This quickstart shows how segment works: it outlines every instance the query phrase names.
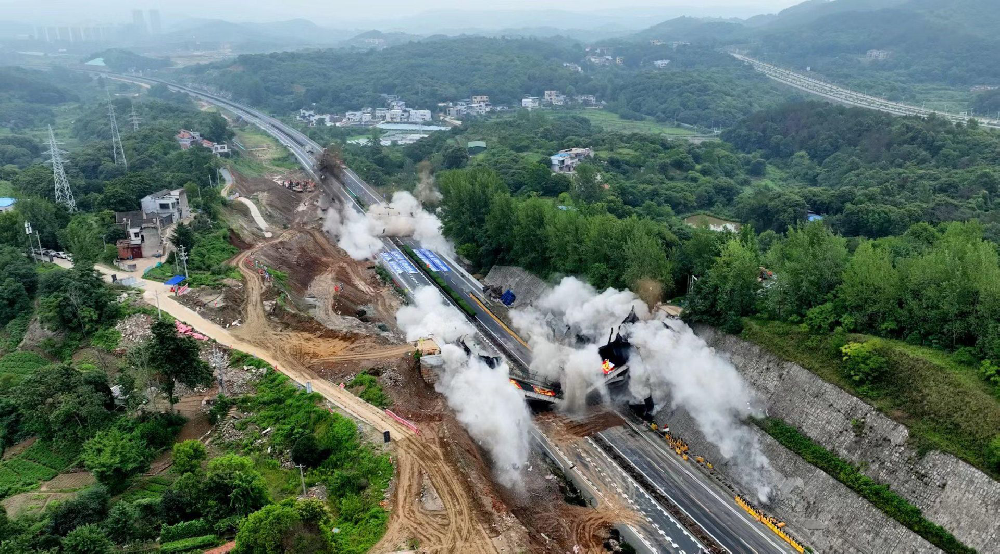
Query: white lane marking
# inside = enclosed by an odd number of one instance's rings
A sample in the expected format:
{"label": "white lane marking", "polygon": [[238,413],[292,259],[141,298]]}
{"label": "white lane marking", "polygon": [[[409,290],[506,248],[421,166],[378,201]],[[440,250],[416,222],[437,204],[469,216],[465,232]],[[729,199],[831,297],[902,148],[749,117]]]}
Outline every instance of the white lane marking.
{"label": "white lane marking", "polygon": [[730,511],[738,516],[738,519],[744,523],[778,551],[783,553],[787,552],[783,547],[776,543],[743,515],[727,502],[721,498],[718,494],[705,484],[665,450],[656,442],[651,439],[631,422],[626,419],[626,423],[644,439],[664,454],[667,454],[663,457],[668,459],[694,480],[694,481],[708,492]]}
{"label": "white lane marking", "polygon": [[[665,496],[679,509],[694,522],[698,521],[660,487],[644,472],[634,464],[631,466],[644,476],[657,490],[659,492]],[[627,456],[613,444],[604,437],[603,433],[599,432],[598,434],[607,441],[609,445],[623,458],[628,460]],[[722,543],[703,526],[701,526],[703,531],[711,537],[721,546]],[[689,533],[685,529],[685,534],[686,534],[693,539]],[[604,453],[606,457],[608,455]]]}

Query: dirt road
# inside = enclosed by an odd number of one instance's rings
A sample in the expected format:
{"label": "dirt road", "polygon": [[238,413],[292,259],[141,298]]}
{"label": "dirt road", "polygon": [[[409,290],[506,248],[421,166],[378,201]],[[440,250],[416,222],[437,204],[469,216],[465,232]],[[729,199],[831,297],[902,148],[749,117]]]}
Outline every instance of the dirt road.
{"label": "dirt road", "polygon": [[[254,253],[253,248],[234,258],[246,283],[245,323],[233,333],[259,350],[266,350],[279,369],[297,380],[311,382],[314,390],[357,417],[381,430],[389,429],[395,442],[397,473],[394,500],[386,535],[373,552],[394,552],[414,539],[420,542],[421,551],[482,553],[505,552],[495,547],[486,527],[476,514],[471,498],[473,492],[464,485],[465,481],[454,466],[446,460],[440,438],[431,430],[416,434],[378,409],[361,401],[352,394],[318,377],[302,363],[303,359],[326,352],[335,352],[329,359],[354,359],[397,356],[411,350],[411,346],[403,345],[360,352],[344,347],[345,341],[274,329],[266,317],[262,302],[263,282],[259,274],[243,262]],[[432,511],[422,508],[420,501],[423,485],[424,475],[443,502],[443,509]],[[280,240],[295,231],[289,231],[274,240]]]}

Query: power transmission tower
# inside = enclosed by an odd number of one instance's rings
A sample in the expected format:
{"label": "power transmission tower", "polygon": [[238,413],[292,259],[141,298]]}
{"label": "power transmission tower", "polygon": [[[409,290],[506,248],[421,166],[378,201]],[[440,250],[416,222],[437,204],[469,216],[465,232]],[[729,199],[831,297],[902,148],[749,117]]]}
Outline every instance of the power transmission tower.
{"label": "power transmission tower", "polygon": [[51,125],[48,126],[49,146],[49,150],[45,153],[50,156],[50,160],[53,170],[55,199],[56,203],[65,205],[70,212],[76,211],[75,201],[67,178],[64,169],[64,162],[61,157],[65,152],[59,149],[58,143],[55,138]]}
{"label": "power transmission tower", "polygon": [[134,102],[131,105],[131,110],[129,120],[132,124],[133,132],[137,132],[139,129],[139,125],[141,118],[137,114],[134,107]]}
{"label": "power transmission tower", "polygon": [[117,124],[115,111],[109,92],[107,95],[109,114],[111,125],[114,159],[116,165],[123,165],[128,172],[127,160],[123,148],[119,131]]}

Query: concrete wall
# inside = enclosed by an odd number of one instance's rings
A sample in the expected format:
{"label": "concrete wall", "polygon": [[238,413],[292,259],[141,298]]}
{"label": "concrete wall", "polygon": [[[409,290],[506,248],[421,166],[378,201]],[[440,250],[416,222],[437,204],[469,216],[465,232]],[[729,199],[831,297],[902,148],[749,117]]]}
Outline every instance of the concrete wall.
{"label": "concrete wall", "polygon": [[[785,361],[742,339],[707,328],[699,328],[697,333],[720,353],[728,357],[758,394],[769,415],[783,419],[841,457],[863,467],[867,476],[884,483],[919,507],[927,518],[951,531],[959,540],[983,553],[1000,551],[1000,483],[968,464],[949,454],[933,451],[922,457],[907,444],[908,430],[867,404],[794,363]],[[863,421],[864,427],[852,425],[852,420]],[[801,475],[797,468],[791,475]],[[782,470],[783,461],[775,467]]]}
{"label": "concrete wall", "polygon": [[[752,429],[773,469],[770,481],[778,485],[768,504],[764,506],[765,511],[785,521],[791,534],[818,553],[857,554],[897,554],[936,553],[941,551],[884,514],[845,486],[787,449],[757,428]],[[661,424],[668,423],[672,432],[686,441],[694,455],[702,455],[742,492],[748,493],[755,488],[737,468],[735,464],[724,460],[713,445],[704,440],[693,419],[682,410],[660,410],[656,419]]]}

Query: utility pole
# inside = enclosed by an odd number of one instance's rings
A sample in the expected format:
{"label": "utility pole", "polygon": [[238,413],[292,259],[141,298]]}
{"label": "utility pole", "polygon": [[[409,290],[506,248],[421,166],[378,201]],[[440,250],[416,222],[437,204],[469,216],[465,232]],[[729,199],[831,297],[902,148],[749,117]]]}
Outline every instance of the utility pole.
{"label": "utility pole", "polygon": [[298,464],[297,466],[300,470],[300,476],[302,488],[302,495],[306,497],[306,487],[304,479],[303,464]]}
{"label": "utility pole", "polygon": [[128,170],[127,160],[123,148],[119,131],[117,124],[115,110],[110,95],[106,90],[109,117],[110,119],[114,160],[116,165],[123,165],[127,173]]}
{"label": "utility pole", "polygon": [[189,277],[186,263],[188,256],[185,249],[183,245],[178,247],[179,251],[179,256],[183,265],[185,280]]}
{"label": "utility pole", "polygon": [[58,148],[59,143],[55,140],[54,133],[50,125],[48,126],[49,146],[49,150],[46,152],[50,157],[49,163],[52,165],[55,190],[55,200],[57,204],[62,204],[71,212],[76,212],[76,206],[74,198],[64,170],[64,162],[61,157],[65,152]]}
{"label": "utility pole", "polygon": [[132,124],[133,132],[137,132],[139,129],[139,125],[141,118],[137,114],[134,105],[134,101],[131,104],[131,109],[129,117],[129,120]]}
{"label": "utility pole", "polygon": [[28,222],[26,220],[24,224],[27,242],[27,253],[29,260],[36,261],[37,263],[37,259],[33,256],[32,251],[33,249],[31,244],[30,237],[32,233],[31,224]]}

